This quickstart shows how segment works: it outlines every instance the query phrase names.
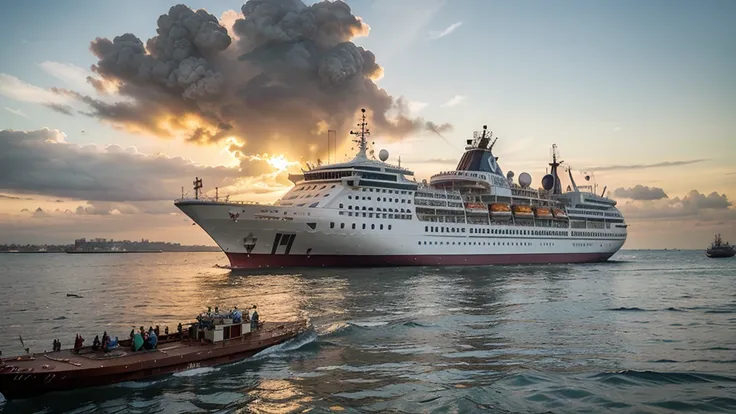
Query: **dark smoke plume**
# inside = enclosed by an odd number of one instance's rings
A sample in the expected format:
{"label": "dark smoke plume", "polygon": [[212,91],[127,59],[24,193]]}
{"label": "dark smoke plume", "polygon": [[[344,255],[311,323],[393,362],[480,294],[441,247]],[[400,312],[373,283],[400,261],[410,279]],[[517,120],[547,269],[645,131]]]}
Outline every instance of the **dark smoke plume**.
{"label": "dark smoke plume", "polygon": [[452,127],[448,124],[439,125],[411,116],[403,99],[395,99],[373,82],[383,73],[373,53],[351,43],[352,37],[368,34],[369,27],[352,14],[350,7],[342,1],[322,2],[306,6],[299,0],[251,0],[241,7],[244,18],[234,21],[232,38],[214,16],[203,10],[194,11],[184,5],[176,5],[158,19],[157,35],[144,43],[133,34],[125,34],[112,39],[98,38],[91,43],[90,49],[100,60],[91,68],[100,78],[88,80],[102,93],[116,88],[118,94],[129,99],[112,104],[64,90],[56,92],[74,96],[90,108],[88,115],[161,136],[172,136],[186,131],[192,141],[207,143],[233,136],[245,141],[243,149],[249,153],[282,152],[286,149],[293,155],[303,155],[310,146],[324,147],[327,129],[337,129],[343,137],[354,124],[360,108],[365,107],[371,119],[373,131],[380,137],[398,139],[410,133],[429,130],[440,135]]}

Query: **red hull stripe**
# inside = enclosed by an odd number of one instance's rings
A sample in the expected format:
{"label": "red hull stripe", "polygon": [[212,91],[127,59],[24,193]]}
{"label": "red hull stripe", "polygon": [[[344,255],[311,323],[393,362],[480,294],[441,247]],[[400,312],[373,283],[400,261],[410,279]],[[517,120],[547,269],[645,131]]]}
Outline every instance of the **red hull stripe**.
{"label": "red hull stripe", "polygon": [[564,263],[585,263],[607,261],[614,253],[572,253],[550,254],[520,254],[498,255],[365,255],[281,255],[234,253],[226,253],[232,268],[245,269],[264,268],[301,267],[370,267],[393,266],[440,266],[535,264]]}

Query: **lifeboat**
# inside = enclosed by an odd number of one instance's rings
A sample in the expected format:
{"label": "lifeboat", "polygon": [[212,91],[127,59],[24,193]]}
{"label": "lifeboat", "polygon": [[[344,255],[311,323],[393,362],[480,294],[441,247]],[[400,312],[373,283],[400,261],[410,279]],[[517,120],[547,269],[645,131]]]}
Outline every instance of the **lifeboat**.
{"label": "lifeboat", "polygon": [[465,207],[467,210],[482,210],[484,213],[486,208],[484,204],[480,203],[467,203],[466,202]]}
{"label": "lifeboat", "polygon": [[567,219],[568,217],[565,211],[561,209],[555,208],[552,210],[555,217],[556,218],[563,219]]}
{"label": "lifeboat", "polygon": [[553,217],[552,213],[549,208],[543,207],[539,207],[535,209],[535,216],[538,218],[551,218]]}
{"label": "lifeboat", "polygon": [[501,216],[510,215],[511,213],[511,209],[509,205],[504,203],[493,203],[489,205],[489,208],[491,215],[496,216]]}
{"label": "lifeboat", "polygon": [[515,216],[519,216],[523,217],[528,216],[530,217],[534,215],[533,214],[531,207],[527,205],[514,205],[512,209]]}

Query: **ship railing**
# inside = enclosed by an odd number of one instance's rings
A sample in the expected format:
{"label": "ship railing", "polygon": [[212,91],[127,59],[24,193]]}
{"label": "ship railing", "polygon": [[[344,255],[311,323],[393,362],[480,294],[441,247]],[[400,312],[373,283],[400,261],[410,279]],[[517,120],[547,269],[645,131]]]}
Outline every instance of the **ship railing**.
{"label": "ship railing", "polygon": [[244,205],[270,205],[254,201],[244,200],[231,200],[227,197],[209,197],[203,196],[198,198],[187,197],[175,199],[175,202],[188,201],[205,201],[209,202],[222,203]]}

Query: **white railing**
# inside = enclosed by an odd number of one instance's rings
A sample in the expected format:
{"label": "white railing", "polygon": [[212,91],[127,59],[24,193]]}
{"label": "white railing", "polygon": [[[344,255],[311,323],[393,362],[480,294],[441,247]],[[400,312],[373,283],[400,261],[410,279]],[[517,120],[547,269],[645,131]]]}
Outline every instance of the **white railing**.
{"label": "white railing", "polygon": [[250,205],[271,205],[254,201],[242,200],[229,200],[229,196],[223,197],[217,197],[201,196],[198,198],[186,197],[175,199],[175,202],[190,201],[201,201],[219,203],[227,204]]}

